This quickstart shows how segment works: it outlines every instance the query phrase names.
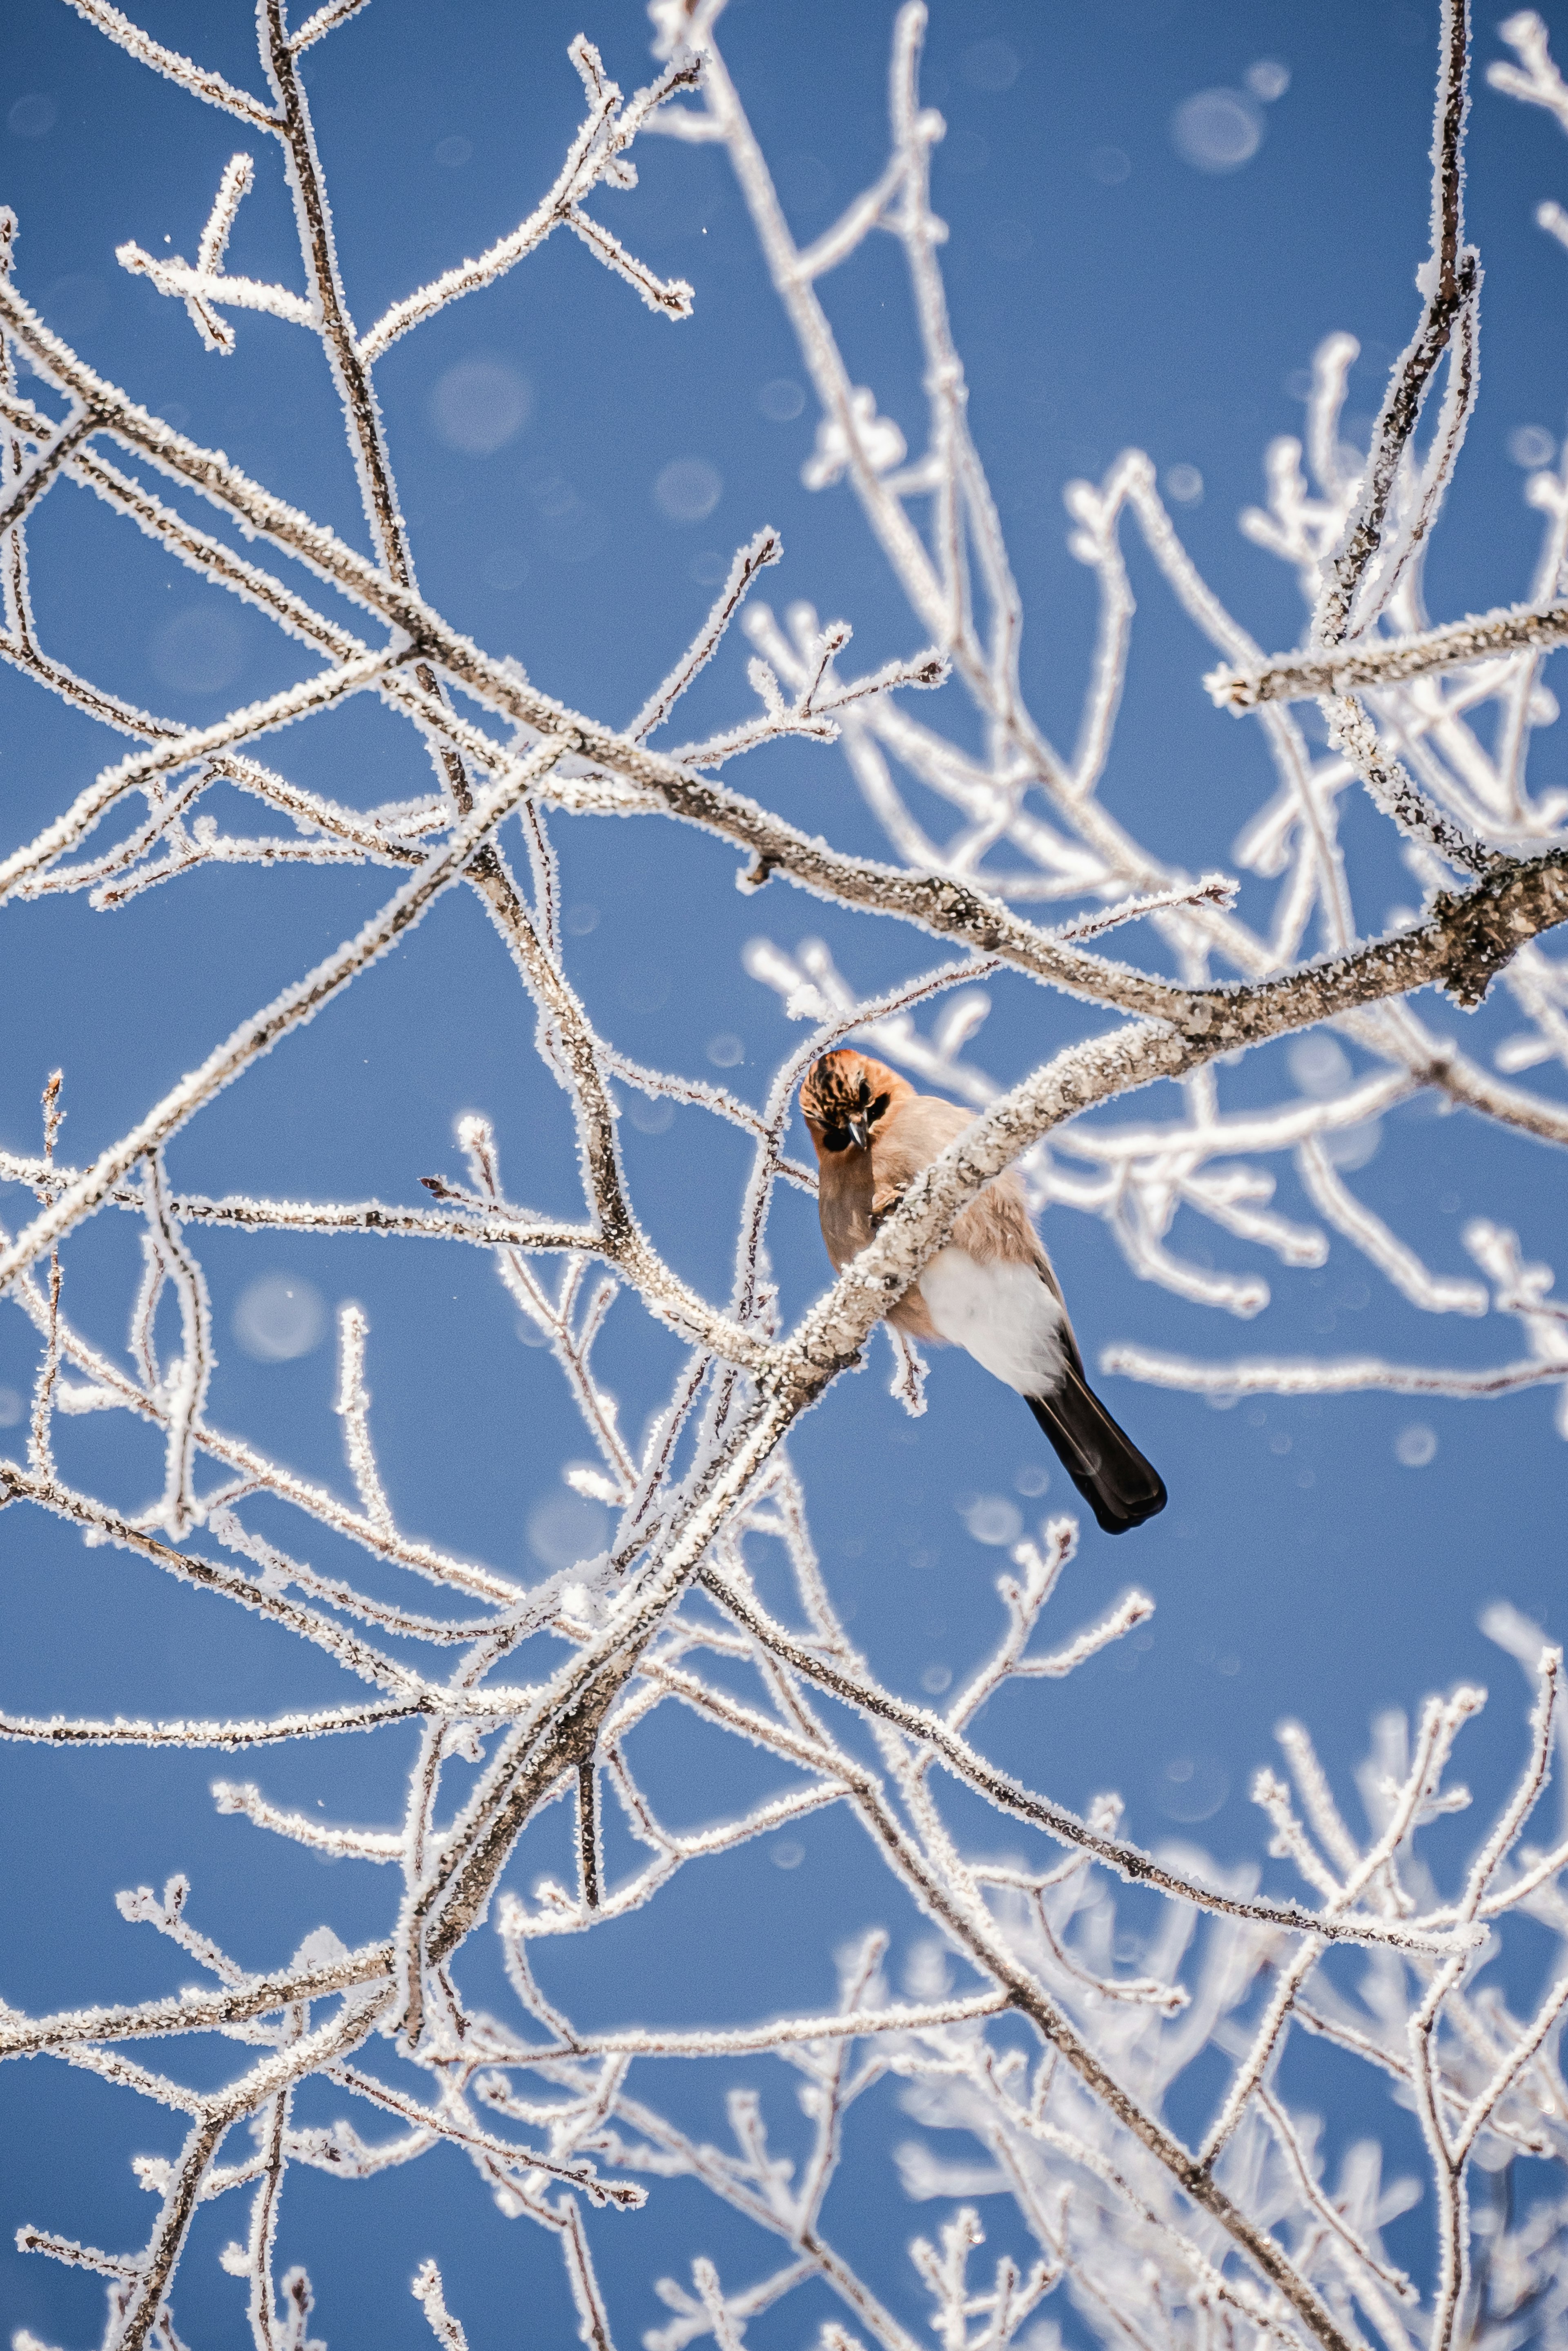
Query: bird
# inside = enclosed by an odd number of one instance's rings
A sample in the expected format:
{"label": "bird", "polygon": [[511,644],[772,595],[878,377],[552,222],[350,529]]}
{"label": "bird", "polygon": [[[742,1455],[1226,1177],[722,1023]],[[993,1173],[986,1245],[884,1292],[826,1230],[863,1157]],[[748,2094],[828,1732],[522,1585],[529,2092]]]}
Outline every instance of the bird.
{"label": "bird", "polygon": [[[1162,1479],[1091,1389],[1055,1270],[1030,1219],[1022,1182],[1012,1169],[988,1183],[957,1217],[949,1238],[885,1318],[919,1341],[955,1343],[1021,1395],[1103,1531],[1119,1535],[1162,1511],[1168,1497]],[[942,1097],[921,1094],[890,1067],[852,1049],[839,1049],[817,1059],[803,1080],[800,1102],[819,1163],[819,1210],[823,1239],[836,1273],[868,1246],[911,1182],[970,1124],[973,1114]]]}

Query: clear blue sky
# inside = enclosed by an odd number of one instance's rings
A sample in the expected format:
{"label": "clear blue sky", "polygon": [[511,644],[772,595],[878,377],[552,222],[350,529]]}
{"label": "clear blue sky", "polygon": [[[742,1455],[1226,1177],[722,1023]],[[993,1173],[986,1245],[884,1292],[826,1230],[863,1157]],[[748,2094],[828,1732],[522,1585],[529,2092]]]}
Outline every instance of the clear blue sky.
{"label": "clear blue sky", "polygon": [[[1292,643],[1302,622],[1293,576],[1237,533],[1271,436],[1301,428],[1300,373],[1332,329],[1361,339],[1348,407],[1367,418],[1416,315],[1437,9],[1428,0],[935,0],[924,89],[950,124],[934,169],[954,324],[1027,612],[1023,684],[1041,723],[1070,742],[1093,633],[1092,580],[1067,553],[1061,486],[1134,444],[1203,477],[1180,522],[1204,573],[1261,643]],[[771,521],[787,552],[764,592],[850,618],[866,666],[921,643],[846,490],[801,487],[815,417],[765,414],[762,388],[803,376],[721,154],[647,140],[636,191],[592,205],[655,269],[692,280],[695,317],[672,327],[568,237],[397,346],[377,376],[424,590],[455,622],[574,705],[624,721],[698,623],[717,559]],[[1284,1713],[1307,1719],[1349,1791],[1371,1717],[1468,1676],[1495,1693],[1461,1760],[1479,1797],[1495,1795],[1521,1750],[1525,1683],[1475,1622],[1500,1594],[1562,1634],[1563,1453],[1546,1390],[1486,1406],[1359,1397],[1230,1410],[1120,1383],[1107,1391],[1170,1485],[1168,1513],[1116,1550],[1091,1530],[1057,1610],[1076,1628],[1134,1578],[1158,1600],[1151,1646],[998,1703],[985,1734],[1006,1765],[1073,1805],[1115,1784],[1135,1838],[1170,1834],[1168,1763],[1189,1757],[1227,1796],[1191,1834],[1228,1863],[1265,1850],[1245,1786]],[[259,170],[229,251],[230,269],[298,283],[282,172],[266,142],[141,69],[56,0],[16,0],[0,63],[0,199],[16,207],[21,289],[104,373],[360,543],[363,530],[319,350],[294,327],[238,312],[235,359],[205,356],[183,309],[115,266],[120,241],[193,255],[223,163],[249,145]],[[113,1891],[188,1870],[199,1921],[252,1967],[277,1966],[323,1920],[350,1943],[386,1928],[392,1874],[319,1861],[211,1812],[210,1778],[256,1775],[277,1801],[379,1824],[393,1818],[408,1745],[398,1732],[242,1762],[6,1750],[5,1998],[29,2010],[172,1989],[193,1968],[113,1911]],[[532,1019],[476,907],[454,895],[396,958],[224,1097],[171,1153],[181,1188],[412,1200],[421,1174],[457,1166],[453,1119],[476,1108],[495,1119],[512,1196],[543,1210],[577,1205],[565,1110],[532,1053]],[[378,1],[311,56],[308,78],[358,323],[520,218],[550,180],[581,110],[566,42],[583,28],[628,89],[652,71],[638,5]],[[44,1076],[66,1069],[65,1155],[83,1164],[246,1013],[342,938],[384,895],[383,875],[205,873],[102,916],[77,898],[6,911],[0,1142],[31,1149]],[[203,1246],[223,1333],[246,1287],[272,1273],[368,1308],[377,1434],[403,1522],[531,1577],[528,1521],[585,1446],[547,1355],[517,1347],[512,1309],[477,1256],[225,1236]],[[912,1693],[934,1666],[962,1674],[992,1638],[999,1552],[970,1539],[960,1499],[1009,1495],[1042,1449],[1027,1415],[967,1362],[943,1361],[917,1425],[889,1403],[880,1344],[869,1376],[843,1381],[794,1438],[831,1577],[878,1671]],[[703,1071],[716,1034],[744,1045],[731,1079],[756,1098],[799,1033],[739,964],[747,938],[821,936],[867,991],[938,960],[917,936],[772,887],[743,899],[731,851],[664,823],[558,822],[575,975],[596,1019],[630,1053]],[[334,1670],[58,1524],[10,1510],[0,1523],[0,1705],[25,1712],[240,1713],[327,1700]],[[1427,580],[1437,619],[1526,595],[1539,533],[1509,436],[1568,422],[1568,258],[1531,225],[1537,201],[1568,195],[1568,144],[1477,81],[1469,204],[1486,271],[1480,402]],[[883,1918],[905,1949],[921,1927],[832,1815],[805,1826],[794,1876],[752,1850],[684,1883],[679,1904],[546,1954],[582,2020],[737,2021],[831,1993],[831,1945]],[[496,2214],[471,2173],[444,2155],[365,2189],[293,2174],[279,2266],[307,2261],[332,2351],[428,2340],[405,2275],[434,2252],[475,2345],[570,2336],[556,2251]],[[68,486],[32,533],[37,612],[53,652],[134,700],[195,721],[298,674],[296,649],[237,606],[211,632],[195,582]],[[1479,1365],[1520,1353],[1515,1324],[1420,1316],[1340,1244],[1317,1279],[1205,1229],[1186,1241],[1270,1279],[1275,1306],[1248,1330],[1133,1279],[1103,1227],[1059,1210],[1048,1231],[1090,1356],[1118,1338],[1198,1355],[1333,1351]],[[9,2250],[22,2219],[111,2247],[140,2242],[152,2212],[124,2157],[177,2144],[178,2119],[43,2061],[0,2074],[0,2320],[69,2347],[97,2338],[99,2283]],[[815,233],[881,167],[889,7],[732,0],[725,49],[800,233]],[[1159,852],[1214,867],[1269,788],[1253,733],[1214,713],[1197,681],[1211,659],[1134,546],[1139,638],[1105,795]],[[1549,1256],[1563,1230],[1562,1167],[1546,1151],[1415,1105],[1392,1116],[1357,1187],[1436,1268],[1465,1273],[1464,1219],[1485,1213]],[[745,1158],[738,1139],[680,1115],[665,1134],[626,1136],[637,1204],[677,1269],[719,1298]],[[213,1389],[212,1416],[340,1483],[330,1347],[269,1363],[229,1345]],[[0,674],[0,833],[23,841],[117,749],[10,671]],[[647,2280],[706,2247],[748,2275],[764,2257],[736,2220],[676,2183],[654,2221],[594,2224],[623,2344],[661,2316]],[[891,240],[828,286],[852,371],[919,444],[919,362]],[[365,804],[423,788],[413,738],[362,704],[281,739],[290,773]],[[845,849],[885,850],[835,752],[789,744],[737,781]],[[1289,68],[1250,161],[1216,175],[1176,152],[1173,110],[1266,59]],[[1008,1081],[1095,1023],[1081,1007],[1004,977],[973,1058]],[[120,1347],[139,1261],[130,1219],[99,1219],[69,1249],[66,1299],[101,1343]],[[157,36],[258,89],[251,12],[240,0],[166,0],[142,13]],[[237,2340],[241,2291],[213,2257],[238,2216],[201,2222],[174,2300],[192,2346]],[[63,1426],[67,1472],[143,1505],[159,1482],[150,1447],[107,1418]],[[678,1361],[674,1343],[622,1306],[602,1344],[627,1428],[639,1430]],[[908,2324],[922,2317],[902,2243],[936,2217],[888,2195],[855,2224],[877,2286]],[[1380,819],[1355,806],[1346,820],[1364,926],[1414,893]],[[527,383],[508,437],[480,452],[440,382],[477,364]],[[791,1311],[823,1280],[812,1212],[797,1196],[779,1207],[775,1259]],[[738,638],[691,696],[692,733],[750,707]],[[673,517],[653,493],[666,465],[695,458],[722,485],[706,516]],[[0,1387],[31,1388],[31,1332],[12,1307],[0,1321]],[[1229,1102],[1278,1099],[1284,1071],[1259,1060],[1222,1078]],[[1484,1060],[1518,1016],[1435,1014]],[[719,2083],[696,2074],[668,2094],[717,2132]],[[1416,1419],[1438,1438],[1427,1467],[1402,1468],[1394,1442]],[[1430,2215],[1389,2232],[1397,2258],[1422,2270]],[[1537,782],[1568,781],[1563,742],[1549,729],[1535,747]],[[560,1809],[517,1865],[559,1868]],[[804,2339],[790,2306],[752,2334],[758,2351]],[[474,1997],[507,2003],[489,1949],[473,1956]],[[1312,1220],[1283,1163],[1278,1206]],[[867,2144],[908,2129],[890,2099]]]}

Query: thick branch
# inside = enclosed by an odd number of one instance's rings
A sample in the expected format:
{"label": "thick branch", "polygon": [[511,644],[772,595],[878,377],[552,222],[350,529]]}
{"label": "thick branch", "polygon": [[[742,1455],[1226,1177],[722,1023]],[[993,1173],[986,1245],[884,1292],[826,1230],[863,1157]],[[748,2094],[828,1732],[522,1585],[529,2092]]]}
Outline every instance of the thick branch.
{"label": "thick branch", "polygon": [[[290,552],[362,606],[390,621],[480,700],[532,730],[573,737],[586,758],[689,823],[731,841],[752,854],[759,869],[780,872],[810,889],[867,911],[911,920],[940,935],[957,938],[1071,991],[1155,1017],[1168,1017],[1176,995],[1166,983],[1084,953],[1021,921],[998,901],[958,880],[907,872],[842,854],[770,815],[754,802],[554,701],[455,632],[414,592],[370,563],[329,531],[273,496],[218,453],[202,449],[103,381],[47,329],[11,287],[0,280],[0,318],[51,377],[101,409],[104,425],[167,471]],[[47,434],[46,423],[23,403],[10,402],[31,432]]]}
{"label": "thick branch", "polygon": [[[113,431],[407,632],[476,695],[525,726],[557,733],[630,784],[653,794],[673,814],[749,849],[759,863],[839,902],[914,922],[938,935],[960,939],[1074,994],[1156,1019],[1201,1024],[1253,991],[1192,991],[1078,950],[1022,922],[994,899],[946,877],[914,874],[841,854],[768,815],[753,802],[555,703],[461,636],[411,591],[396,587],[328,530],[275,499],[221,456],[187,441],[93,374],[0,278],[0,316],[51,377],[100,407]],[[1354,1003],[1436,982],[1450,987],[1461,1002],[1479,1001],[1479,963],[1457,937],[1430,938],[1428,925],[1361,954],[1396,957],[1379,975],[1370,965],[1357,975]],[[1508,951],[1493,937],[1488,979],[1523,939],[1563,918],[1561,867],[1551,858],[1497,862],[1483,890],[1458,903],[1480,911],[1484,898],[1532,873],[1542,878],[1506,911]],[[1253,1040],[1239,1033],[1227,1045]]]}
{"label": "thick branch", "polygon": [[1323,1020],[1353,1008],[1439,980],[1463,1002],[1479,1002],[1491,976],[1535,926],[1568,919],[1568,851],[1554,851],[1539,859],[1506,862],[1467,893],[1441,893],[1427,923],[1367,947],[1260,984],[1192,993],[1186,1034],[1149,1023],[1129,1026],[1068,1050],[988,1109],[906,1189],[897,1208],[789,1343],[789,1375],[808,1393],[852,1356],[943,1244],[967,1200],[1051,1128],[1097,1103],[1161,1078],[1180,1078],[1224,1052]]}

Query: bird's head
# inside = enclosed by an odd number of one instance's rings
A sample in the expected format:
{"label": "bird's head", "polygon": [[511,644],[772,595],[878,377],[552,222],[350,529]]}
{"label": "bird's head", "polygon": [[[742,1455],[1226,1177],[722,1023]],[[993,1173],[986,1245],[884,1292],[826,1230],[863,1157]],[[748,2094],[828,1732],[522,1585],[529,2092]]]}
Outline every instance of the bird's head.
{"label": "bird's head", "polygon": [[871,1149],[871,1129],[897,1102],[913,1094],[910,1085],[884,1064],[849,1048],[828,1053],[814,1063],[801,1086],[801,1109],[819,1153],[838,1154],[853,1145],[862,1152]]}

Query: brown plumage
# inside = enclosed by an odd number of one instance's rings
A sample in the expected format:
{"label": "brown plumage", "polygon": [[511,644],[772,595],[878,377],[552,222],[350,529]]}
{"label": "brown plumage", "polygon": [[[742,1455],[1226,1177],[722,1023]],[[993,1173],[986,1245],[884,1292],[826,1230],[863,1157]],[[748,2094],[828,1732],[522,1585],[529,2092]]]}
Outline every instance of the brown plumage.
{"label": "brown plumage", "polygon": [[[895,1326],[924,1342],[958,1343],[1023,1396],[1069,1474],[1106,1532],[1124,1532],[1166,1507],[1163,1481],[1090,1389],[1054,1270],[1031,1222],[1021,1181],[1010,1170],[987,1185],[957,1218],[949,1240],[886,1317]],[[801,1107],[818,1155],[820,1217],[830,1259],[838,1271],[865,1248],[908,1186],[970,1123],[972,1114],[942,1098],[922,1095],[891,1068],[851,1050],[840,1050],[816,1061],[801,1087]]]}

